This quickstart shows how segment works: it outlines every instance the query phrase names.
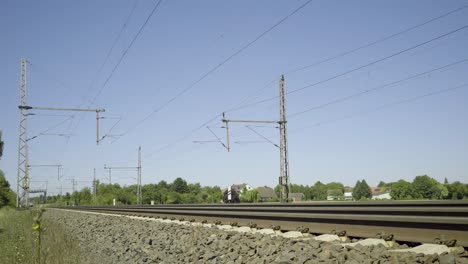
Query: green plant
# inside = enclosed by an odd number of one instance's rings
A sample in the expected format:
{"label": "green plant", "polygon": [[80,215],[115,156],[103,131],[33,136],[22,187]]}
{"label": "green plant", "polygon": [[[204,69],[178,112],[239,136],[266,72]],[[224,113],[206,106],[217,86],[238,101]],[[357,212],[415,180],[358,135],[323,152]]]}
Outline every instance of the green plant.
{"label": "green plant", "polygon": [[34,238],[36,249],[36,263],[41,263],[41,247],[42,245],[41,240],[43,229],[41,225],[42,217],[42,216],[45,211],[46,210],[42,208],[38,210],[31,211],[32,218],[33,220],[32,227],[34,231],[35,238]]}

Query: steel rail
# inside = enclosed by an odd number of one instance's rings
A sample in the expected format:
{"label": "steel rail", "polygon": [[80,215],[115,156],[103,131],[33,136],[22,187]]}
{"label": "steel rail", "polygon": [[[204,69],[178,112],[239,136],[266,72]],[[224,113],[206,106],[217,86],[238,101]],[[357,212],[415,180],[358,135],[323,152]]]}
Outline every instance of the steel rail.
{"label": "steel rail", "polygon": [[132,206],[88,206],[66,207],[66,209],[71,209],[119,214],[147,216],[189,220],[201,222],[206,221],[214,223],[242,225],[248,226],[254,224],[260,228],[270,228],[274,226],[286,231],[307,228],[311,234],[336,233],[345,232],[347,236],[356,237],[375,237],[379,235],[392,235],[395,240],[412,242],[429,243],[436,241],[447,241],[456,240],[458,245],[468,247],[468,201],[386,201],[382,202],[325,202],[284,204],[274,203],[252,204],[237,204],[223,205],[219,204]]}

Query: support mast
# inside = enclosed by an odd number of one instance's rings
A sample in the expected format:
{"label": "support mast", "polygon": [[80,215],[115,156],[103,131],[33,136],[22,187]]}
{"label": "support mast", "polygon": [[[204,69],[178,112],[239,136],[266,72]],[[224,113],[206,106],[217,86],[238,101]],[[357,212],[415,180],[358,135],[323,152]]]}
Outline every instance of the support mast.
{"label": "support mast", "polygon": [[279,87],[280,97],[280,118],[279,122],[280,136],[280,172],[279,183],[281,187],[281,201],[288,201],[289,195],[289,168],[288,155],[287,132],[287,127],[285,103],[284,82],[284,76],[282,76]]}
{"label": "support mast", "polygon": [[[280,170],[279,183],[281,195],[281,202],[288,202],[289,196],[289,186],[290,182],[289,171],[288,151],[287,134],[287,126],[285,100],[284,80],[284,76],[282,76],[279,83],[279,106],[280,110],[279,115],[280,115],[279,120],[275,121],[269,120],[237,120],[227,119],[224,112],[222,122],[225,123],[226,133],[226,145],[220,142],[225,146],[229,153],[230,150],[229,135],[229,123],[235,122],[240,123],[265,123],[267,124],[276,123],[279,125],[280,133]],[[270,142],[277,147],[279,147],[272,142]]]}
{"label": "support mast", "polygon": [[[18,157],[17,180],[17,197],[16,208],[23,207],[29,208],[29,180],[28,151],[27,124],[28,108],[20,108],[19,113],[19,121],[18,144]],[[20,93],[19,104],[21,106],[27,105],[27,94],[26,67],[27,61],[24,57],[21,61]]]}

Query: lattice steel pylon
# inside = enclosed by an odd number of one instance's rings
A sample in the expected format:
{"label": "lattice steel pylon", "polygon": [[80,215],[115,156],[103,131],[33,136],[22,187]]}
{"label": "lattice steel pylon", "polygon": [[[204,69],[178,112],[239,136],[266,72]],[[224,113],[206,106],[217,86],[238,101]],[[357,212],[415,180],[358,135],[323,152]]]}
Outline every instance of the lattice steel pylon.
{"label": "lattice steel pylon", "polygon": [[266,120],[237,120],[227,119],[224,112],[222,122],[224,122],[226,130],[226,144],[222,143],[218,137],[218,141],[226,148],[228,152],[230,151],[229,130],[229,122],[246,123],[276,123],[279,125],[280,135],[280,146],[277,145],[270,141],[272,144],[280,149],[280,173],[279,180],[280,192],[280,196],[281,202],[289,202],[290,180],[289,165],[288,154],[287,131],[287,127],[285,99],[284,79],[284,75],[282,75],[279,85],[279,104],[280,112],[279,110],[280,117],[278,121]]}
{"label": "lattice steel pylon", "polygon": [[279,183],[281,190],[281,201],[288,201],[289,197],[289,165],[288,154],[287,131],[287,127],[285,102],[284,79],[283,75],[280,81],[280,118],[279,122],[280,136],[280,172]]}
{"label": "lattice steel pylon", "polygon": [[[17,199],[16,208],[23,207],[29,208],[29,188],[30,180],[29,182],[28,150],[27,125],[28,109],[20,107],[19,110],[19,121],[18,144],[18,159],[17,182]],[[21,61],[20,90],[19,106],[27,106],[27,92],[26,69],[27,60],[24,57]]]}

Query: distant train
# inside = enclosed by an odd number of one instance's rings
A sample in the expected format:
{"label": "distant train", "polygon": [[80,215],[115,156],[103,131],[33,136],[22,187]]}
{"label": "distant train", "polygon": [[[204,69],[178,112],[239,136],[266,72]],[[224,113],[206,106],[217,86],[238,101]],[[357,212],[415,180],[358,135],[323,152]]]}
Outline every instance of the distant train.
{"label": "distant train", "polygon": [[229,187],[224,191],[223,196],[223,202],[226,203],[240,203],[240,196],[239,192],[234,189],[230,187]]}

